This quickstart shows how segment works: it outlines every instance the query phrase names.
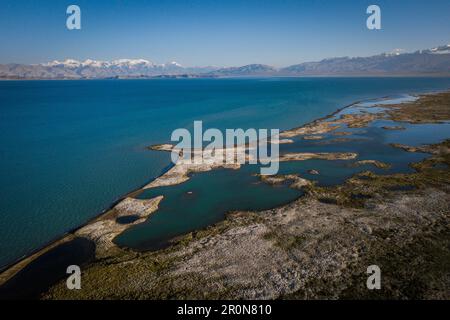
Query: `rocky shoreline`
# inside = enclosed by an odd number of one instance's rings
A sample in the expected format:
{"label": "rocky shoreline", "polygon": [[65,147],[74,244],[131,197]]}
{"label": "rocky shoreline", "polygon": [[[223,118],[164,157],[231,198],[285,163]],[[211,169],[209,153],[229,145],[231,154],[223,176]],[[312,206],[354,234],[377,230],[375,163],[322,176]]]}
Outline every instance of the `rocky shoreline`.
{"label": "rocky shoreline", "polygon": [[[448,141],[439,144],[418,148],[396,146],[410,152],[429,152],[431,157],[415,165],[416,174],[377,176],[370,172],[357,175],[342,185],[330,188],[319,187],[298,175],[289,175],[261,178],[265,182],[274,184],[288,182],[294,187],[305,191],[305,196],[291,204],[263,212],[245,212],[231,213],[225,221],[205,229],[178,238],[172,247],[156,252],[139,253],[115,246],[112,240],[126,229],[143,221],[156,210],[162,197],[145,200],[125,198],[105,214],[60,240],[84,237],[95,242],[97,260],[90,264],[84,273],[82,291],[66,291],[62,282],[45,294],[45,298],[231,298],[325,298],[362,297],[368,292],[352,291],[345,283],[353,283],[365,270],[356,269],[372,256],[380,260],[388,254],[402,254],[389,246],[400,241],[400,234],[408,238],[401,246],[419,246],[415,238],[421,239],[431,233],[440,244],[450,241],[443,231],[448,230],[448,180],[449,170]],[[331,115],[301,127],[282,132],[280,136],[290,144],[297,135],[310,140],[320,140],[323,134],[332,133],[339,136],[347,133],[334,131],[344,126],[359,129],[380,118],[411,123],[438,123],[450,120],[450,92],[423,96],[418,101],[392,106],[383,106],[387,111],[376,113],[338,114],[342,109]],[[143,189],[173,185],[186,181],[191,173],[205,172],[220,167],[239,170],[239,165],[227,165],[211,159],[204,164],[188,164],[180,161],[164,174],[147,185]],[[345,160],[358,158],[356,153],[288,153],[281,155],[280,161],[301,161],[310,159]],[[1,286],[40,254],[23,260],[0,275]],[[450,288],[444,277],[438,291],[430,293],[424,289],[422,297],[448,298],[444,289]],[[392,288],[383,293],[392,298],[414,297],[397,288],[393,279]],[[370,164],[378,168],[388,168],[389,164],[374,160],[359,160],[356,165]],[[150,147],[154,150],[173,151],[171,144]],[[134,216],[132,222],[121,224],[117,218]],[[431,163],[447,164],[447,169],[436,169]],[[411,190],[394,189],[406,185],[415,187]],[[95,289],[99,282],[104,287],[101,291]],[[407,216],[411,210],[416,213],[414,217]],[[386,238],[379,238],[377,233],[384,234]],[[428,107],[431,111],[423,112],[423,107]],[[42,254],[52,248],[43,248]],[[236,151],[224,149],[223,153]],[[376,250],[367,251],[372,245]],[[426,229],[421,225],[426,220]],[[448,252],[441,252],[444,258]]]}

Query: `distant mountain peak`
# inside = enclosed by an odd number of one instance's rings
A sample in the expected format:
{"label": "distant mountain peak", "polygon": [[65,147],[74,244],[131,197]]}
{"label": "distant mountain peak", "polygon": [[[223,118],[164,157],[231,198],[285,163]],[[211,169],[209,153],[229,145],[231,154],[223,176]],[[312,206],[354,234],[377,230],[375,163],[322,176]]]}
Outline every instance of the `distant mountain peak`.
{"label": "distant mountain peak", "polygon": [[430,52],[433,54],[450,54],[450,44],[442,46],[441,46],[430,49]]}
{"label": "distant mountain peak", "polygon": [[67,59],[63,61],[55,60],[47,63],[41,64],[45,66],[51,66],[49,67],[56,66],[75,67],[77,67],[81,66],[81,62],[77,60],[73,59]]}
{"label": "distant mountain peak", "polygon": [[182,65],[175,61],[172,61],[165,64],[166,65],[174,66],[178,67],[182,67]]}
{"label": "distant mountain peak", "polygon": [[397,48],[391,51],[392,52],[384,53],[385,56],[398,56],[404,53],[406,51],[403,49]]}

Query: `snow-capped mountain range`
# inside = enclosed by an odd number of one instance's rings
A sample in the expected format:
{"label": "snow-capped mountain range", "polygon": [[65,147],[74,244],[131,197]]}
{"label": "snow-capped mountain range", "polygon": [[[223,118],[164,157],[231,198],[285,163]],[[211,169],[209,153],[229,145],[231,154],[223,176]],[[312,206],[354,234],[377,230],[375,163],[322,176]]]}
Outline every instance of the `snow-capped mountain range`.
{"label": "snow-capped mountain range", "polygon": [[105,78],[130,78],[151,77],[165,75],[173,75],[206,73],[219,69],[216,67],[184,67],[179,63],[174,61],[162,64],[157,64],[145,59],[120,59],[109,61],[87,59],[83,61],[72,59],[66,59],[61,61],[57,60],[44,63],[31,65],[13,64],[0,65],[0,78],[7,79],[82,79]]}
{"label": "snow-capped mountain range", "polygon": [[211,66],[203,67],[185,67],[174,61],[163,64],[157,64],[145,59],[120,59],[109,61],[105,61],[88,59],[83,61],[68,59],[61,61],[56,60],[45,63],[32,65],[14,64],[0,64],[0,79],[86,79],[119,78],[177,77],[225,77],[248,76],[296,76],[319,75],[439,75],[450,76],[450,44],[429,49],[421,50],[411,53],[406,53],[401,49],[396,49],[391,52],[367,57],[348,57],[330,58],[315,62],[307,62],[282,68],[276,68],[262,64],[252,64],[239,67],[220,68]]}
{"label": "snow-capped mountain range", "polygon": [[109,61],[95,60],[89,59],[82,61],[71,59],[67,59],[63,61],[56,60],[41,64],[42,66],[53,67],[65,67],[69,68],[90,67],[102,68],[117,67],[137,68],[138,67],[148,67],[152,68],[157,67],[163,68],[168,67],[182,67],[181,64],[174,61],[164,64],[156,64],[150,61],[143,59],[120,59]]}

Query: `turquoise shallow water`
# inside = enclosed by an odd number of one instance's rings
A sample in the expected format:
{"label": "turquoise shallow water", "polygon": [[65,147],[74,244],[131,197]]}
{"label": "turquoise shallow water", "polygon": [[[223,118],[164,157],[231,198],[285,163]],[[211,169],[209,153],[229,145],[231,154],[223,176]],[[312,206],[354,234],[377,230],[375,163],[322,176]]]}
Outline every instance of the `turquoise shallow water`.
{"label": "turquoise shallow water", "polygon": [[[289,129],[326,115],[354,101],[392,95],[442,90],[450,87],[450,78],[283,78],[279,79],[185,79],[78,81],[0,81],[0,174],[1,178],[0,219],[0,268],[92,218],[121,195],[142,185],[162,173],[170,162],[168,153],[147,151],[144,146],[168,141],[172,130],[182,127],[191,128],[194,120],[203,120],[206,127],[229,128],[270,128]],[[225,209],[262,209],[283,203],[299,196],[299,192],[282,187],[274,193],[268,186],[258,184],[250,175],[245,179],[240,173],[221,170],[193,178],[189,183],[170,190],[175,198],[185,199],[184,205],[189,204],[189,214],[184,215],[169,203],[161,203],[173,215],[170,224],[154,222],[156,233],[147,228],[152,223],[152,219],[123,238],[131,246],[152,247],[173,234],[217,221]],[[281,171],[306,170],[309,166],[306,162],[282,165]],[[243,182],[243,186],[255,183],[256,188],[242,188],[241,198],[236,196],[236,183]],[[337,181],[332,177],[337,171],[330,170],[329,174],[323,176],[323,183]],[[193,201],[188,197],[200,197],[204,192],[208,192],[207,202]],[[339,162],[334,163],[342,170],[351,170]],[[379,153],[383,155],[387,151],[379,146]],[[191,196],[183,188],[195,190]],[[244,173],[255,168],[244,168]],[[311,144],[310,149],[319,147]],[[344,144],[338,148],[347,149]]]}
{"label": "turquoise shallow water", "polygon": [[180,185],[150,189],[139,196],[139,198],[151,198],[163,194],[165,198],[160,204],[158,211],[151,216],[151,220],[136,226],[117,238],[117,244],[133,247],[139,249],[155,249],[163,247],[171,238],[212,224],[223,219],[224,215],[231,210],[262,210],[293,201],[302,194],[299,190],[295,190],[284,186],[273,187],[260,181],[254,174],[260,172],[256,166],[247,165],[239,170],[218,169],[212,172],[196,174],[187,182]]}

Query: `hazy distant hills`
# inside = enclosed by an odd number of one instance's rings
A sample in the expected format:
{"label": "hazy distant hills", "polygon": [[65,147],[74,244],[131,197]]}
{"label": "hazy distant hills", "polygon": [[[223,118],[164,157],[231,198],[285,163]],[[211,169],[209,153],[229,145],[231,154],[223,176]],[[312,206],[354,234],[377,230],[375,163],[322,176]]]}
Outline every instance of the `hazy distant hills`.
{"label": "hazy distant hills", "polygon": [[252,64],[244,66],[223,68],[213,67],[184,67],[176,62],[172,62],[164,64],[156,64],[144,59],[122,59],[110,61],[87,60],[81,61],[70,59],[34,65],[12,64],[6,64],[0,65],[0,79],[85,79],[108,78],[177,77],[228,77],[251,76],[292,76],[339,75],[450,75],[450,45],[446,45],[427,50],[423,50],[412,53],[388,53],[367,57],[345,57],[325,59],[317,62],[307,62],[278,69],[271,66],[260,64]]}
{"label": "hazy distant hills", "polygon": [[275,68],[267,65],[259,64],[251,64],[246,66],[236,67],[223,68],[213,71],[209,72],[209,74],[217,76],[255,76],[276,75],[279,71]]}
{"label": "hazy distant hills", "polygon": [[295,75],[299,74],[306,75],[334,75],[383,74],[450,74],[450,45],[436,48],[429,50],[419,51],[412,53],[404,53],[384,54],[368,57],[361,57],[351,58],[347,57],[327,59],[317,62],[309,62],[291,66],[279,70],[280,73],[288,75]]}

